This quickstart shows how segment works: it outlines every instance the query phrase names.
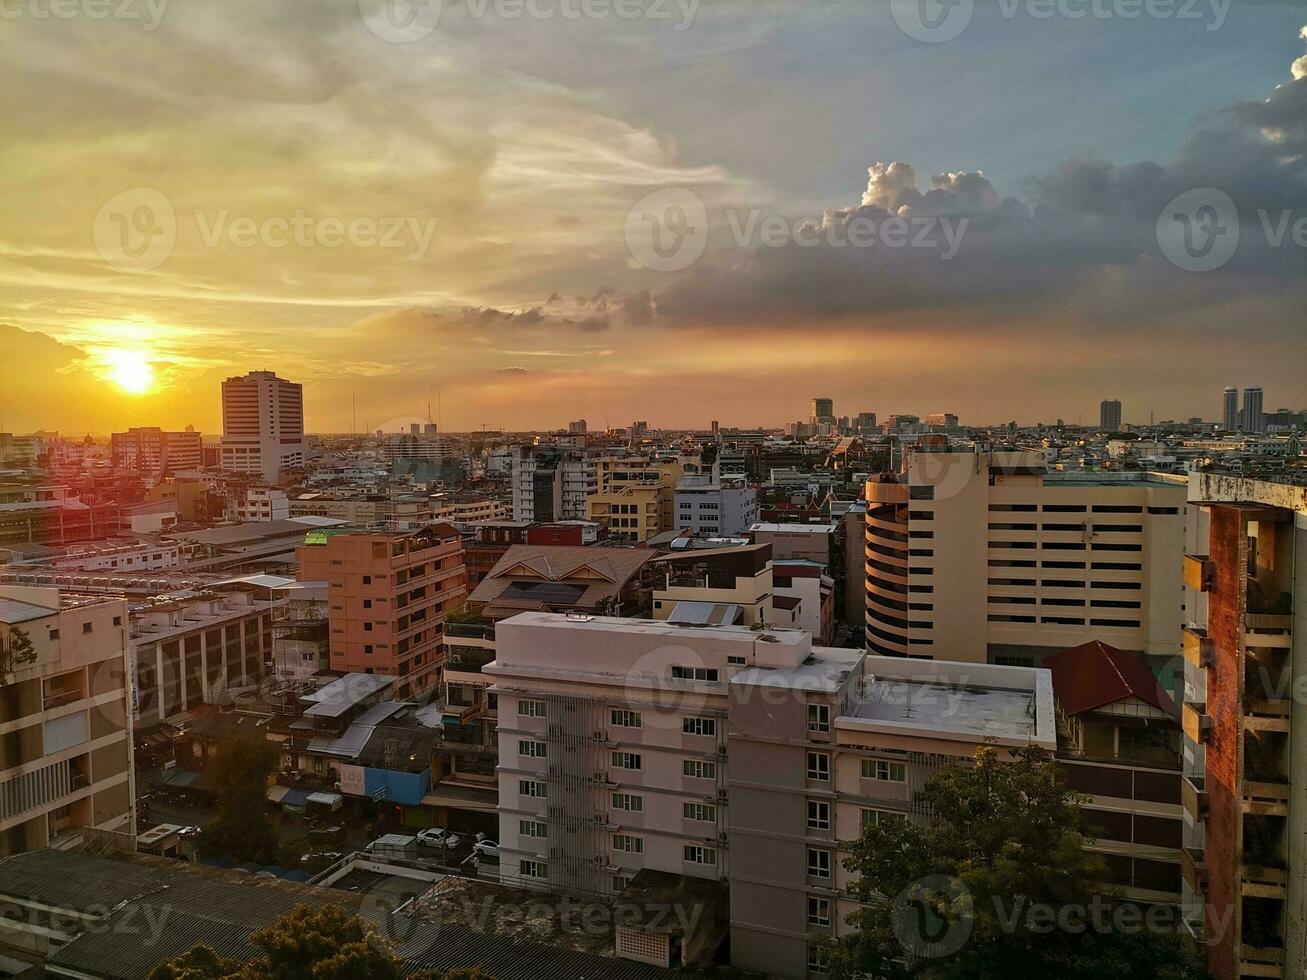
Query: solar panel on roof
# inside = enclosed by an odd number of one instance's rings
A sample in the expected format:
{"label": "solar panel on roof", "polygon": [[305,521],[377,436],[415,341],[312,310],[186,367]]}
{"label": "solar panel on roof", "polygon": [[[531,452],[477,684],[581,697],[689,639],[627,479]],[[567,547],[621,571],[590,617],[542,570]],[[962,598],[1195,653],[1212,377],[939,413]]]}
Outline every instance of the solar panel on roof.
{"label": "solar panel on roof", "polygon": [[563,583],[552,583],[516,582],[509,585],[498,598],[507,600],[520,599],[534,601],[557,606],[574,604],[587,591],[585,586]]}

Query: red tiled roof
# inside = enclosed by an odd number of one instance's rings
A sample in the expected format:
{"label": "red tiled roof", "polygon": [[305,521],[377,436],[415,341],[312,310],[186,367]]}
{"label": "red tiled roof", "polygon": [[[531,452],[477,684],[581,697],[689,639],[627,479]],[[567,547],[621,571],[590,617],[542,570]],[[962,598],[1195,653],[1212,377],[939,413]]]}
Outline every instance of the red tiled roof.
{"label": "red tiled roof", "polygon": [[1051,671],[1055,698],[1069,715],[1075,715],[1101,708],[1133,696],[1172,716],[1178,714],[1174,702],[1139,657],[1098,641],[1092,641],[1047,657],[1042,664]]}

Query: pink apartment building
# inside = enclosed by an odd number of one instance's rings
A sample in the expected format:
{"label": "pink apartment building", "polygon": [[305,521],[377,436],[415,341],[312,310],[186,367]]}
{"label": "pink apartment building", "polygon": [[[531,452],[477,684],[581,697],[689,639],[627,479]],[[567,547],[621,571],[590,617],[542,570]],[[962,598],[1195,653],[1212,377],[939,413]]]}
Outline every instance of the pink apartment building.
{"label": "pink apartment building", "polygon": [[443,629],[446,612],[459,608],[467,597],[467,580],[461,536],[450,524],[439,523],[414,532],[320,532],[298,550],[302,580],[328,582],[329,660],[331,671],[392,675],[400,678],[395,695],[402,699],[418,699],[440,684],[443,661]]}

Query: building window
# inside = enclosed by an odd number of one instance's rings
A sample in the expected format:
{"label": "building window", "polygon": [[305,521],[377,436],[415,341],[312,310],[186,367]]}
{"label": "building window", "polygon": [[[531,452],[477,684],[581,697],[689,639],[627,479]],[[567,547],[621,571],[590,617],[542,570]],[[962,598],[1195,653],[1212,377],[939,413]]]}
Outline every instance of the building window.
{"label": "building window", "polygon": [[614,793],[612,796],[612,807],[616,810],[631,812],[643,812],[643,799],[640,795],[625,793]]}
{"label": "building window", "polygon": [[519,754],[524,757],[533,758],[546,758],[546,743],[533,740],[519,740]]}
{"label": "building window", "polygon": [[688,717],[683,719],[682,726],[683,734],[703,736],[716,736],[716,720],[712,719],[696,717]]}
{"label": "building window", "polygon": [[829,957],[827,947],[813,945],[808,947],[807,966],[809,972],[815,974],[825,974],[829,967]]}
{"label": "building window", "polygon": [[717,818],[717,809],[715,805],[691,802],[685,802],[683,806],[684,819],[704,822],[715,823]]}
{"label": "building window", "polygon": [[540,879],[546,878],[548,873],[546,864],[538,861],[524,859],[519,862],[520,873],[522,877]]}
{"label": "building window", "polygon": [[830,777],[830,765],[831,759],[829,753],[809,751],[807,755],[807,778],[812,780],[829,781]]}
{"label": "building window", "polygon": [[886,781],[903,782],[905,778],[905,764],[886,760],[864,759],[861,764],[862,772],[862,778]]}
{"label": "building window", "polygon": [[536,700],[522,700],[518,702],[518,715],[522,717],[545,717],[545,702]]}
{"label": "building window", "polygon": [[527,820],[519,820],[519,830],[520,836],[535,838],[547,838],[547,826],[543,821]]}
{"label": "building window", "polygon": [[811,732],[826,733],[830,731],[830,706],[823,704],[808,704],[807,709],[807,730]]}
{"label": "building window", "polygon": [[718,670],[714,668],[698,667],[691,667],[672,665],[671,670],[671,679],[713,682],[718,681]]}
{"label": "building window", "polygon": [[685,845],[683,851],[684,860],[688,863],[707,865],[716,865],[716,849],[696,845]]}
{"label": "building window", "polygon": [[93,629],[93,624],[89,622],[82,624],[82,630],[83,634],[88,634],[92,633]]}
{"label": "building window", "polygon": [[683,775],[690,778],[711,779],[716,779],[716,763],[700,760],[683,760]]}
{"label": "building window", "polygon": [[830,903],[829,899],[814,897],[809,897],[807,901],[807,916],[809,924],[821,927],[826,927],[830,925]]}
{"label": "building window", "polygon": [[629,853],[640,854],[644,853],[643,839],[632,835],[624,834],[614,834],[612,837],[612,846],[614,851]]}
{"label": "building window", "polygon": [[619,751],[611,752],[611,763],[614,767],[629,770],[642,770],[642,758],[641,754]]}
{"label": "building window", "polygon": [[523,779],[519,781],[519,791],[521,796],[533,798],[544,798],[546,795],[546,783],[535,780]]}
{"label": "building window", "polygon": [[861,809],[860,822],[862,827],[874,826],[884,823],[903,823],[906,817],[902,812],[870,808]]}
{"label": "building window", "polygon": [[826,831],[831,829],[831,810],[830,803],[826,801],[807,800],[807,828]]}
{"label": "building window", "polygon": [[637,729],[642,727],[642,716],[640,712],[622,709],[611,709],[610,714],[610,721],[613,726],[618,727],[635,728]]}
{"label": "building window", "polygon": [[808,848],[807,853],[807,872],[810,878],[830,879],[832,871],[832,853],[827,850]]}
{"label": "building window", "polygon": [[742,666],[746,664],[746,659],[741,656],[731,655],[727,657],[727,663],[730,665]]}

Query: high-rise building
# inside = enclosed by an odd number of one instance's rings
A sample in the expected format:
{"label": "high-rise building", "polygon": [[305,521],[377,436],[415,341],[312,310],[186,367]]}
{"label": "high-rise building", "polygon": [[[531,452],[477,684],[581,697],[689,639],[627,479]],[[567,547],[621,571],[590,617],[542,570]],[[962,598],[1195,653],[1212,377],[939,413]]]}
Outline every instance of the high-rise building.
{"label": "high-rise building", "polygon": [[901,472],[875,477],[866,484],[866,624],[869,653],[966,661],[1037,664],[1049,654],[1097,639],[1121,649],[1165,659],[1178,654],[1183,616],[1179,583],[1173,573],[1184,551],[1185,478],[1142,473],[1050,473],[1042,453],[1028,451],[962,452],[909,451]]}
{"label": "high-rise building", "polygon": [[812,423],[830,423],[834,422],[834,416],[833,399],[826,397],[814,397],[812,400]]}
{"label": "high-rise building", "polygon": [[529,445],[514,447],[510,462],[510,481],[514,519],[536,522],[587,519],[587,498],[598,491],[596,459],[600,451]]}
{"label": "high-rise building", "polygon": [[1228,385],[1223,391],[1223,427],[1226,432],[1236,432],[1240,427],[1239,399],[1238,388]]}
{"label": "high-rise building", "polygon": [[587,434],[587,422],[583,419],[569,422],[568,427],[569,434]]}
{"label": "high-rise building", "polygon": [[1114,399],[1109,400],[1105,399],[1100,402],[1100,415],[1099,428],[1114,432],[1120,430],[1122,419],[1122,410],[1121,401]]}
{"label": "high-rise building", "polygon": [[328,582],[331,670],[340,672],[388,675],[398,678],[397,698],[420,698],[439,683],[443,656],[443,626],[446,613],[461,606],[468,595],[461,536],[451,525],[442,522],[412,533],[320,533],[298,550],[302,580]]}
{"label": "high-rise building", "polygon": [[0,640],[7,645],[30,644],[32,659],[15,663],[4,679],[2,720],[7,732],[0,745],[0,857],[53,845],[82,829],[117,832],[134,841],[135,810],[128,672],[128,605],[123,599],[70,597],[55,589],[0,585]]}
{"label": "high-rise building", "polygon": [[674,490],[683,473],[697,474],[704,468],[697,457],[666,461],[642,455],[600,456],[595,460],[597,491],[586,498],[586,519],[605,524],[611,537],[642,543],[663,531],[674,529]]}
{"label": "high-rise building", "polygon": [[679,529],[691,529],[710,535],[731,537],[742,535],[758,518],[758,490],[742,481],[722,480],[708,474],[686,476],[676,485],[674,526]]}
{"label": "high-rise building", "polygon": [[110,451],[114,466],[138,471],[156,480],[173,475],[179,471],[200,469],[203,465],[203,447],[201,434],[193,431],[169,432],[156,427],[136,427],[120,433],[113,433],[110,438]]}
{"label": "high-rise building", "polygon": [[1260,433],[1266,430],[1263,403],[1263,389],[1259,386],[1254,386],[1243,389],[1243,404],[1240,414],[1240,429],[1247,433]]}
{"label": "high-rise building", "polygon": [[1302,486],[1214,473],[1193,473],[1189,489],[1193,552],[1185,557],[1186,604],[1192,609],[1184,641],[1183,802],[1185,806],[1183,912],[1185,921],[1206,944],[1210,971],[1218,979],[1307,976],[1307,841],[1307,788],[1297,775],[1296,749],[1307,725],[1298,683],[1307,662],[1307,573],[1307,499]]}
{"label": "high-rise building", "polygon": [[276,483],[281,471],[304,465],[304,427],[302,386],[277,377],[273,372],[255,371],[241,377],[227,378],[222,385],[223,433],[220,455],[221,465],[224,469],[256,476],[266,483]]}

